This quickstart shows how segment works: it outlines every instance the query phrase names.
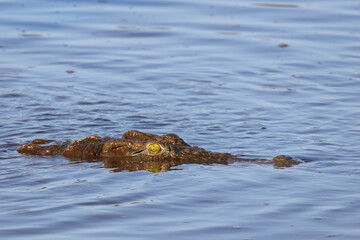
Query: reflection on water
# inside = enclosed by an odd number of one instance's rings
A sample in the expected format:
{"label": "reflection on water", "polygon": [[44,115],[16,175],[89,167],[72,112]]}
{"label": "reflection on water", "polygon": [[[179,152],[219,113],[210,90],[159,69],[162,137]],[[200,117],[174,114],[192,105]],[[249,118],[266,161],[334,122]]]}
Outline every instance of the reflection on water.
{"label": "reflection on water", "polygon": [[288,4],[281,4],[265,3],[256,3],[253,5],[267,7],[283,8],[296,8],[300,7],[298,5]]}
{"label": "reflection on water", "polygon": [[[214,1],[95,1],[68,0],[54,1],[17,1],[0,2],[0,21],[2,29],[0,37],[0,136],[2,140],[0,147],[0,235],[6,239],[86,238],[167,239],[201,238],[212,239],[320,239],[324,238],[355,239],[360,237],[358,210],[359,154],[360,130],[356,120],[360,118],[359,79],[359,5],[351,0],[318,2],[308,1],[281,3],[274,2]],[[197,145],[214,152],[228,152],[234,155],[246,155],[255,159],[287,154],[306,161],[301,164],[287,169],[275,169],[269,165],[247,164],[213,165],[193,164],[177,166],[181,170],[156,173],[142,171],[114,173],[103,167],[115,167],[113,162],[94,162],[74,161],[58,156],[45,157],[21,155],[15,149],[35,138],[53,139],[58,142],[95,135],[119,138],[128,128],[158,134],[177,133],[192,146]],[[155,164],[148,169],[157,171],[165,167]]]}

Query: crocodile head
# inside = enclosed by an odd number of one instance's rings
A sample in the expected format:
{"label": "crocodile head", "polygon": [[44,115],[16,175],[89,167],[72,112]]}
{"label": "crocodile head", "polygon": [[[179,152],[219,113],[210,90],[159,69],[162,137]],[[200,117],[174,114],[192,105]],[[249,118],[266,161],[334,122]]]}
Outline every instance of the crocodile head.
{"label": "crocodile head", "polygon": [[34,139],[31,144],[26,144],[18,148],[18,152],[33,155],[56,155],[60,154],[70,159],[93,161],[99,159],[104,162],[105,167],[113,168],[117,168],[117,171],[126,170],[132,171],[141,170],[146,170],[156,172],[169,170],[172,167],[184,164],[227,164],[236,161],[250,161],[260,163],[271,163],[276,167],[288,167],[300,163],[288,156],[277,156],[271,161],[264,159],[250,159],[232,155],[228,153],[215,153],[196,146],[191,146],[178,136],[174,134],[158,135],[139,132],[140,131],[131,130],[124,133],[121,139],[113,138],[102,138],[98,136],[91,136],[71,142],[67,141],[66,142],[49,145],[44,145],[52,141],[40,139]]}

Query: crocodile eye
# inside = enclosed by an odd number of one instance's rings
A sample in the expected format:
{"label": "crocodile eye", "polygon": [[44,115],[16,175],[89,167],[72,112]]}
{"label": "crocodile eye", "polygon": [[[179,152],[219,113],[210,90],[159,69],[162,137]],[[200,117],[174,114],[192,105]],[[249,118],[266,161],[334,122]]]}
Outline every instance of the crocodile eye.
{"label": "crocodile eye", "polygon": [[156,154],[160,153],[162,149],[161,148],[159,144],[155,143],[151,144],[149,144],[148,147],[147,147],[150,154]]}

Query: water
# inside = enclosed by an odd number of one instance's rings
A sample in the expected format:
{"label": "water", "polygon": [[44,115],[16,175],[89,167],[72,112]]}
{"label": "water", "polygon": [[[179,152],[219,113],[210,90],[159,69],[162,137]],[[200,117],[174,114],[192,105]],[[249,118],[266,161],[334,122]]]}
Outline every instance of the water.
{"label": "water", "polygon": [[[0,233],[3,239],[277,239],[358,239],[360,235],[359,147],[360,137],[360,69],[359,41],[360,5],[357,1],[294,1],[283,3],[268,1],[139,1],[42,1],[6,0],[0,2],[0,139]],[[269,158],[279,154],[287,154],[304,160],[303,164],[287,169],[275,169],[271,166],[239,163],[225,166],[182,165],[180,170],[157,173],[145,172],[115,172],[98,162],[73,162],[61,157],[41,157],[20,155],[15,151],[17,147],[35,138],[61,140],[76,139],[91,135],[118,137],[130,128],[157,134],[176,133],[189,143],[213,151]]]}

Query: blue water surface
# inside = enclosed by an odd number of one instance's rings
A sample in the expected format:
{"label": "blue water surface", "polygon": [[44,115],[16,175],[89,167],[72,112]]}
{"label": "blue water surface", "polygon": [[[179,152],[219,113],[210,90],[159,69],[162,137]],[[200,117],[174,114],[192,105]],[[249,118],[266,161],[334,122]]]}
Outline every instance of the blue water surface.
{"label": "blue water surface", "polygon": [[[300,1],[175,0],[171,1],[60,0],[56,1],[34,0],[5,0],[0,2],[0,233],[1,239],[275,239],[360,239],[360,151],[358,145],[360,141],[360,3],[352,0]],[[144,171],[130,172],[116,172],[99,162],[75,162],[60,156],[46,157],[20,155],[16,148],[36,137],[61,141],[95,135],[117,137],[131,129],[158,134],[176,133],[188,143],[213,151],[267,158],[281,154],[287,154],[302,160],[302,164],[291,168],[276,169],[269,165],[236,163],[228,165],[181,165],[177,170],[158,173]]]}

